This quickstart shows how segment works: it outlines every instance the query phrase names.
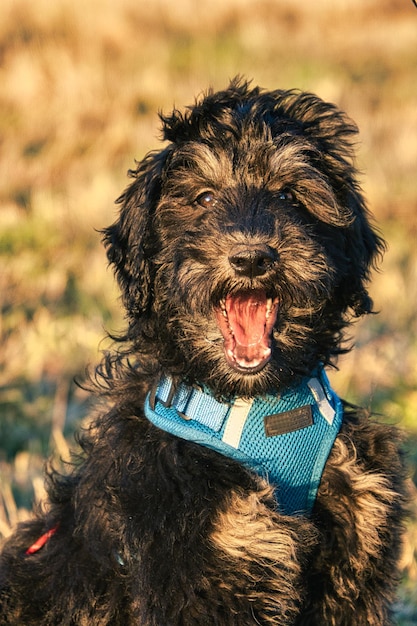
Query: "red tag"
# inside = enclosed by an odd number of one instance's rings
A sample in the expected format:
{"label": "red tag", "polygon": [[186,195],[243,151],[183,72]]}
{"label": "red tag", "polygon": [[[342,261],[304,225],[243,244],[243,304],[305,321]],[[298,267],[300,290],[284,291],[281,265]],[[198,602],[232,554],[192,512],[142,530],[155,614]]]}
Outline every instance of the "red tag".
{"label": "red tag", "polygon": [[25,554],[27,555],[31,555],[35,553],[40,550],[55,533],[57,530],[58,526],[55,526],[55,527],[51,529],[45,533],[32,545],[26,550]]}

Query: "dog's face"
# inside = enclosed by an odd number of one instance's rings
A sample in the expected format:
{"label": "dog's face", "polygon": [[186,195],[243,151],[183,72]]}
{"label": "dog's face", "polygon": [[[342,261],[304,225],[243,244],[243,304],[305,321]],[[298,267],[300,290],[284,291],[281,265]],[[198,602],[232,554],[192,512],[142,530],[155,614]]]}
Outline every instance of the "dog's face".
{"label": "dog's face", "polygon": [[309,373],[321,361],[327,364],[340,351],[341,333],[351,314],[368,313],[372,307],[365,288],[370,266],[383,244],[370,226],[351,160],[350,139],[357,129],[340,111],[310,94],[280,91],[266,93],[235,80],[226,91],[208,95],[183,115],[177,111],[163,119],[165,137],[170,143],[162,152],[150,154],[132,174],[135,180],[119,200],[122,205],[119,221],[104,232],[109,258],[115,267],[129,317],[129,337],[133,351],[147,355],[157,369],[208,385],[219,395],[254,395],[289,383],[295,377]]}

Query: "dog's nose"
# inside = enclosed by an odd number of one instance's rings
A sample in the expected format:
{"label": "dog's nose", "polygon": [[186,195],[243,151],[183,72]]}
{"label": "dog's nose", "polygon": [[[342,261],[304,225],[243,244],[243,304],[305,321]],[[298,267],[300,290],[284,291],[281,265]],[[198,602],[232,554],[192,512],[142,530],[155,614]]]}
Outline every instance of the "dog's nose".
{"label": "dog's nose", "polygon": [[251,278],[265,274],[277,260],[277,255],[275,251],[267,245],[253,248],[246,247],[239,250],[229,257],[229,263],[238,275],[251,277]]}

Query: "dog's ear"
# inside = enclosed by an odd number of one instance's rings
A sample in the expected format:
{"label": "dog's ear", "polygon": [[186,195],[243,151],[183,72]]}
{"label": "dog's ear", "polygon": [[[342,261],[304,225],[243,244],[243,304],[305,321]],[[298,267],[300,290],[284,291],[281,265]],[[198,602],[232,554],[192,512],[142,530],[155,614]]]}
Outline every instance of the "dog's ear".
{"label": "dog's ear", "polygon": [[149,308],[152,298],[151,285],[152,281],[150,260],[158,245],[157,237],[152,226],[154,212],[160,196],[161,188],[162,174],[169,152],[168,148],[160,152],[149,153],[139,164],[137,168],[128,172],[129,176],[134,179],[115,203],[121,205],[119,218],[114,224],[102,231],[108,259],[113,268],[122,292],[123,302],[131,319],[143,315]]}
{"label": "dog's ear", "polygon": [[373,225],[371,216],[358,181],[358,172],[355,165],[354,141],[358,132],[356,125],[342,112],[332,107],[328,116],[318,117],[316,131],[319,136],[319,146],[324,146],[324,162],[322,166],[332,186],[338,204],[346,215],[347,219],[342,229],[344,237],[344,276],[341,281],[340,290],[345,307],[350,309],[356,317],[373,312],[373,303],[367,290],[371,269],[375,268],[385,249],[385,243]]}
{"label": "dog's ear", "polygon": [[345,252],[347,263],[347,271],[341,287],[345,297],[347,307],[351,309],[356,316],[371,313],[373,309],[373,303],[368,293],[367,288],[371,269],[376,267],[386,247],[385,242],[372,225],[371,218],[362,195],[355,181],[351,179],[348,188],[346,203],[349,207],[354,217],[352,223],[345,231]]}
{"label": "dog's ear", "polygon": [[[335,225],[343,228],[344,236],[345,270],[339,291],[344,307],[351,309],[356,316],[372,312],[373,303],[367,292],[367,286],[371,268],[375,266],[385,249],[385,243],[372,225],[371,218],[357,179],[357,171],[355,165],[355,142],[358,132],[356,124],[342,111],[332,104],[323,102],[314,95],[302,93],[294,100],[290,102],[295,108],[303,125],[303,132],[311,141],[321,156],[319,167],[329,180],[338,203],[342,210],[342,221]],[[343,226],[343,219],[347,220]]]}

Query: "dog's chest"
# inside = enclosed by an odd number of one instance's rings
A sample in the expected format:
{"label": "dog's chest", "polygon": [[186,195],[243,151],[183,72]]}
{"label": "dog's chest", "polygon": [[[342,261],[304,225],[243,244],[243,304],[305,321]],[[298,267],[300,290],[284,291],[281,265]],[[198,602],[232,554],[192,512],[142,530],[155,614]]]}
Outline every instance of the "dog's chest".
{"label": "dog's chest", "polygon": [[237,398],[230,404],[219,402],[206,390],[181,384],[174,389],[171,378],[163,377],[154,392],[148,396],[145,405],[145,416],[159,428],[184,439],[203,445],[237,461],[267,480],[274,485],[280,512],[291,515],[310,513],[314,504],[322,473],[329,454],[341,426],[343,415],[342,403],[331,388],[324,371],[320,370],[313,376],[305,378],[298,385],[279,394],[246,400]]}

